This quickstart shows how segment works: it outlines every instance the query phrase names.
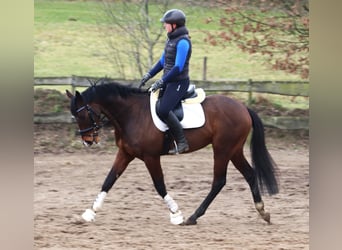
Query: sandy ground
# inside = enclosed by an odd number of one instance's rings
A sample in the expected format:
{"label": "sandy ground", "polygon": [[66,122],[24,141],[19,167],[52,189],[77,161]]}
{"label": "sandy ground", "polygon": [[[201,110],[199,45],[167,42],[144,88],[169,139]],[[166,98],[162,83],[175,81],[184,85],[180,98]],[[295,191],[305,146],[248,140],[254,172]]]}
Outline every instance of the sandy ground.
{"label": "sandy ground", "polygon": [[[169,221],[169,214],[165,204],[155,191],[150,177],[143,163],[137,159],[133,161],[108,194],[103,208],[97,215],[96,221],[92,223],[83,223],[80,216],[86,208],[90,208],[111,166],[115,156],[115,150],[111,153],[80,148],[70,153],[35,153],[34,162],[35,173],[34,186],[34,249],[184,249],[309,249],[309,149],[304,145],[272,142],[268,147],[280,170],[280,193],[274,196],[264,195],[265,209],[271,213],[271,226],[263,221],[256,212],[247,183],[231,163],[229,166],[227,184],[195,226],[174,226]],[[209,192],[212,178],[212,154],[210,147],[193,153],[179,156],[163,156],[162,161],[166,184],[169,192],[177,202],[185,217],[190,216]],[[248,149],[245,153],[249,159]]]}

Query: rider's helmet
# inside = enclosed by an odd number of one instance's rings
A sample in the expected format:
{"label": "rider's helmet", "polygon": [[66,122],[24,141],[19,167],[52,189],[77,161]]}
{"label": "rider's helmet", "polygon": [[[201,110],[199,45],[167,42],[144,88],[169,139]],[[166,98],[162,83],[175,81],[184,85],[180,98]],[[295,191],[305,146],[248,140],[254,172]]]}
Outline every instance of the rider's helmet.
{"label": "rider's helmet", "polygon": [[182,11],[178,9],[171,9],[166,12],[160,20],[162,23],[177,24],[177,26],[184,26],[186,21],[186,17],[183,11]]}

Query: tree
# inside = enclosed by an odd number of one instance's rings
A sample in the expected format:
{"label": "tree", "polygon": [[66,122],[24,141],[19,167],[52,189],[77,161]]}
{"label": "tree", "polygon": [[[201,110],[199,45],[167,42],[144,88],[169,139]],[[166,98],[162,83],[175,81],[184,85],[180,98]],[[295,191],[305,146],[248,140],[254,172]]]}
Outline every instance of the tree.
{"label": "tree", "polygon": [[[222,31],[218,33],[207,32],[207,36],[206,41],[213,45],[224,45],[228,43],[236,44],[241,50],[251,53],[258,53],[267,57],[268,61],[274,70],[283,70],[290,73],[301,75],[302,78],[308,78],[309,72],[309,7],[308,0],[233,0],[229,1],[211,1],[217,5],[225,6],[225,14],[218,20]],[[208,18],[206,22],[213,22],[212,18]]]}
{"label": "tree", "polygon": [[123,1],[119,3],[114,3],[107,0],[102,0],[103,10],[110,27],[105,29],[105,34],[110,51],[108,55],[110,60],[112,60],[117,67],[116,69],[121,77],[125,78],[125,74],[126,70],[125,65],[130,65],[131,75],[137,77],[141,77],[146,70],[152,66],[152,64],[155,60],[153,52],[155,47],[158,43],[164,31],[163,27],[159,22],[160,17],[167,9],[169,4],[169,0],[152,1],[159,10],[159,17],[151,17],[149,11],[150,5],[149,0],[135,1]]}

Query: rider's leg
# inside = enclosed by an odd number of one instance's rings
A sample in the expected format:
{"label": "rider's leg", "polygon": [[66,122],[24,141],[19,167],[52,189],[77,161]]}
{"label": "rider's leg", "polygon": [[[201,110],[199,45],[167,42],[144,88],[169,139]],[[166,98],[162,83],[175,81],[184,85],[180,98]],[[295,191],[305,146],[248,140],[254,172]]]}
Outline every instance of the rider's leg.
{"label": "rider's leg", "polygon": [[172,135],[174,136],[176,143],[177,144],[173,150],[172,148],[169,152],[169,154],[173,154],[182,153],[188,150],[189,148],[188,142],[187,141],[184,135],[184,132],[182,127],[178,119],[175,114],[171,111],[170,110],[169,114],[164,121],[168,126]]}

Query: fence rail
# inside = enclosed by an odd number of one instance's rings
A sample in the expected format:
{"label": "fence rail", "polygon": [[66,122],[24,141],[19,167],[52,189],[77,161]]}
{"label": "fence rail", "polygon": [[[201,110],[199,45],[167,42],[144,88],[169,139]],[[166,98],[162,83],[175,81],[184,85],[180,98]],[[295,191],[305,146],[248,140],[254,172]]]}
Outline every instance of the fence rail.
{"label": "fence rail", "polygon": [[[198,87],[205,89],[205,91],[212,92],[222,91],[227,92],[247,92],[252,93],[254,92],[275,94],[291,96],[309,96],[309,82],[305,81],[255,81],[251,79],[247,80],[236,80],[216,81],[198,80],[194,80],[190,81]],[[34,78],[34,85],[37,86],[49,85],[70,86],[74,89],[78,87],[90,87],[90,81],[95,82],[101,79],[101,78],[88,77],[84,76],[73,76],[71,77],[38,77]],[[110,79],[124,84],[132,84],[138,86],[140,80]]]}
{"label": "fence rail", "polygon": [[[250,79],[246,81],[240,80],[212,81],[202,80],[192,80],[191,83],[196,85],[197,88],[202,88],[207,92],[248,92],[248,104],[250,104],[252,99],[252,93],[264,93],[291,96],[298,96],[309,97],[309,82],[303,81],[255,81]],[[89,87],[91,82],[99,81],[101,78],[81,76],[73,76],[69,77],[38,77],[34,78],[34,86],[71,86],[73,93],[77,87]],[[266,126],[277,127],[283,129],[309,129],[309,117],[261,117]],[[135,86],[139,85],[139,80],[109,79],[124,84],[131,84]],[[42,119],[37,117],[35,120],[39,123]]]}

